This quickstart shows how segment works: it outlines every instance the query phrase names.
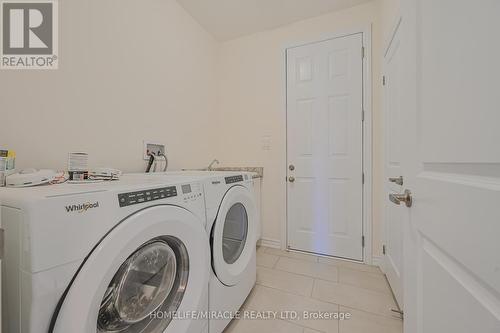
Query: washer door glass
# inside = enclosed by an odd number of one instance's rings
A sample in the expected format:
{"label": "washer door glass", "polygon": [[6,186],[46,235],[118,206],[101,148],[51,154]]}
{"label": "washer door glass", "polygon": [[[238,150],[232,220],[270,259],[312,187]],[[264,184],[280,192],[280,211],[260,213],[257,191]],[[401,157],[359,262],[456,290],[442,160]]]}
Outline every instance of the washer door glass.
{"label": "washer door glass", "polygon": [[162,320],[155,320],[159,315],[154,313],[158,311],[171,313],[179,307],[186,288],[188,273],[188,256],[184,245],[177,238],[169,237],[164,237],[152,240],[144,244],[131,255],[121,266],[109,285],[101,303],[98,319],[98,332],[141,332],[148,326],[147,332],[162,332],[168,325],[170,321],[169,316],[162,313]]}
{"label": "washer door glass", "polygon": [[233,264],[240,256],[244,249],[248,231],[248,216],[245,207],[240,203],[235,203],[229,210],[225,219],[223,231],[223,255],[224,261],[228,264]]}

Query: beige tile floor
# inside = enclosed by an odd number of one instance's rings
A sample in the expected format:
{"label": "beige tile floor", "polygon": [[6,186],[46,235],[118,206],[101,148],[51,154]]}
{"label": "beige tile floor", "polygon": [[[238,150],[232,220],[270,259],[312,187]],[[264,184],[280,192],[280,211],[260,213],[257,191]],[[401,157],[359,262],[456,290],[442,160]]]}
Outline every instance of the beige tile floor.
{"label": "beige tile floor", "polygon": [[[402,333],[402,321],[391,311],[396,305],[385,277],[378,267],[365,265],[339,260],[292,252],[287,252],[270,248],[260,247],[257,251],[257,283],[241,310],[256,316],[272,313],[277,319],[243,319],[235,320],[226,328],[225,333],[362,333]],[[332,314],[337,313],[350,315],[350,319],[312,319],[303,317],[303,312],[312,313]],[[299,318],[291,318],[289,314],[297,314]]]}

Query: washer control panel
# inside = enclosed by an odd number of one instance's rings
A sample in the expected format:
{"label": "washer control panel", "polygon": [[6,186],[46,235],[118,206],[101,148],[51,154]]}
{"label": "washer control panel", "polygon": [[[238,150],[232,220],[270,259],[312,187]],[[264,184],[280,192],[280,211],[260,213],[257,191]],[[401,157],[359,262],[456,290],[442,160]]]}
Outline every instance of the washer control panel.
{"label": "washer control panel", "polygon": [[230,184],[240,182],[244,181],[243,180],[243,175],[238,175],[234,176],[231,176],[225,177],[225,182],[226,184]]}
{"label": "washer control panel", "polygon": [[124,207],[132,205],[139,204],[143,203],[177,196],[177,190],[176,186],[167,187],[152,189],[144,190],[132,192],[118,194],[118,198],[120,207]]}
{"label": "washer control panel", "polygon": [[200,184],[194,183],[190,184],[187,184],[181,185],[181,189],[183,196],[184,202],[186,203],[190,201],[195,201],[199,199],[202,195],[201,187]]}

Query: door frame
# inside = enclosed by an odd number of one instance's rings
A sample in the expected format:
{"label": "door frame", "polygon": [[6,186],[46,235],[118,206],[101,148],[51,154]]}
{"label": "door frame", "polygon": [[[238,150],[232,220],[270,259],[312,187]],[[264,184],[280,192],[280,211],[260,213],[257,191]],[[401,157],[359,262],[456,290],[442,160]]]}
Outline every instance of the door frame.
{"label": "door frame", "polygon": [[[363,197],[363,208],[362,217],[364,242],[363,255],[363,262],[367,264],[373,264],[372,250],[373,238],[372,227],[372,206],[373,204],[372,191],[372,89],[372,24],[357,28],[323,35],[316,38],[303,41],[294,42],[283,46],[282,51],[283,62],[282,79],[282,102],[284,115],[285,135],[284,139],[285,143],[285,158],[282,177],[283,175],[285,194],[285,212],[281,230],[281,250],[288,250],[288,188],[287,175],[288,147],[287,136],[288,132],[287,119],[287,50],[291,48],[298,47],[361,33],[364,50],[363,66],[362,71],[363,76],[362,81],[362,99],[364,113],[363,132],[363,162],[364,184],[362,193]],[[338,258],[344,260],[349,259]]]}
{"label": "door frame", "polygon": [[[390,34],[384,44],[382,59],[382,80],[386,76],[387,70],[387,55],[392,45],[396,34],[400,28],[402,21],[402,17],[398,16],[391,26]],[[385,93],[385,86],[382,86],[382,104],[381,102],[382,110],[382,122],[383,148],[382,158],[384,163],[383,168],[383,185],[387,181],[385,171],[385,160],[387,156],[386,145],[386,132],[388,129],[386,128],[387,104]],[[385,206],[387,198],[385,194],[385,185],[382,189],[381,208],[381,228],[383,228],[381,233],[382,237],[382,247],[386,245],[387,241],[387,228]],[[383,252],[381,257],[378,261],[379,265],[383,272],[385,272],[385,255]]]}
{"label": "door frame", "polygon": [[[382,154],[383,168],[382,190],[381,201],[380,227],[382,228],[381,233],[381,250],[382,254],[377,263],[384,274],[387,274],[387,264],[386,249],[388,237],[387,222],[387,213],[386,209],[387,201],[389,200],[385,191],[387,184],[386,163],[386,159],[388,155],[387,144],[387,132],[390,128],[387,128],[388,104],[386,93],[385,79],[386,79],[388,68],[387,56],[393,45],[393,43],[397,33],[401,34],[400,28],[401,30],[402,17],[398,14],[391,27],[390,32],[384,44],[382,59],[382,77],[381,112],[382,118],[381,118],[383,142],[383,150]],[[404,278],[404,269],[401,270],[401,292],[403,295],[403,304],[399,304],[394,294],[394,298],[402,310],[404,306],[404,288],[403,284]],[[403,228],[400,236],[402,237],[402,243],[404,240]],[[402,246],[401,251],[404,249],[404,245]]]}

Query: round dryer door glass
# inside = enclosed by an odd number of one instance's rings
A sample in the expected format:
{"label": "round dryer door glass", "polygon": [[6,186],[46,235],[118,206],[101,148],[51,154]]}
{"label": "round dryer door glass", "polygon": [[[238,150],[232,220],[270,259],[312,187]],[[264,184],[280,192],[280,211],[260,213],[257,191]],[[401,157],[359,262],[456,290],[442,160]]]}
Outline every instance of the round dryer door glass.
{"label": "round dryer door glass", "polygon": [[223,255],[224,259],[227,264],[232,264],[237,261],[244,249],[248,231],[248,216],[245,208],[242,203],[237,203],[230,208],[225,219],[223,231]]}
{"label": "round dryer door glass", "polygon": [[152,328],[146,332],[157,332],[153,328],[157,326],[164,330],[165,322],[152,323],[157,316],[152,314],[156,311],[169,311],[178,307],[187,283],[187,254],[180,241],[167,238],[154,240],[145,244],[129,257],[116,273],[105,294],[100,308],[98,320],[98,332],[107,332],[121,331],[128,332],[141,332],[144,327]]}

